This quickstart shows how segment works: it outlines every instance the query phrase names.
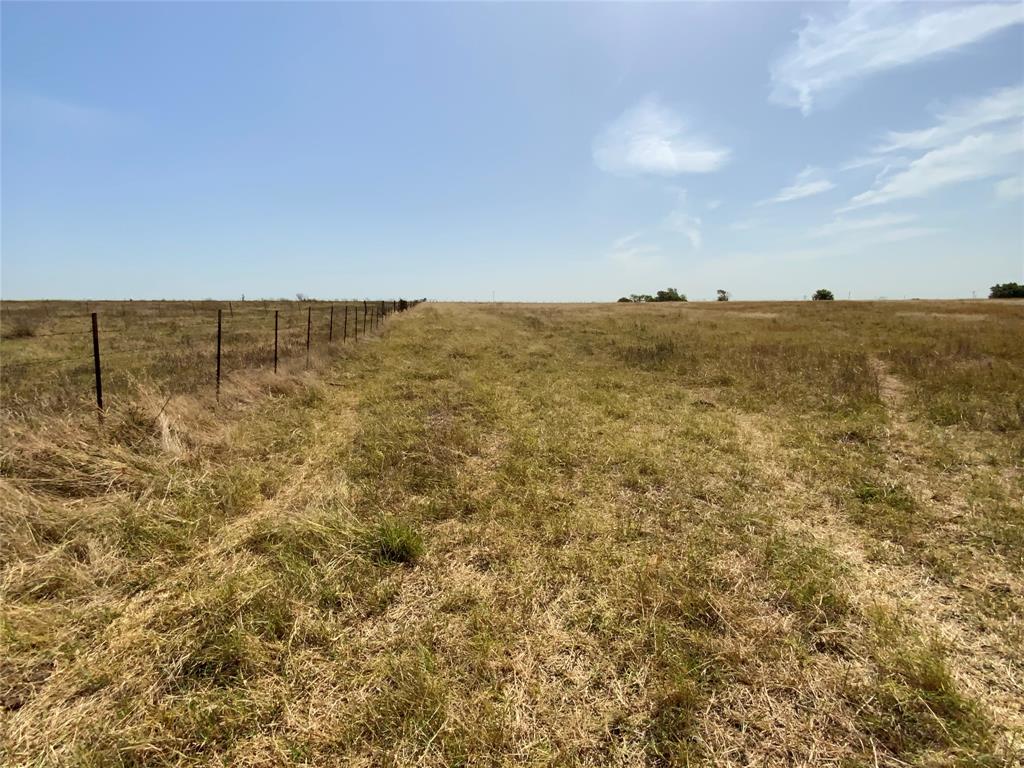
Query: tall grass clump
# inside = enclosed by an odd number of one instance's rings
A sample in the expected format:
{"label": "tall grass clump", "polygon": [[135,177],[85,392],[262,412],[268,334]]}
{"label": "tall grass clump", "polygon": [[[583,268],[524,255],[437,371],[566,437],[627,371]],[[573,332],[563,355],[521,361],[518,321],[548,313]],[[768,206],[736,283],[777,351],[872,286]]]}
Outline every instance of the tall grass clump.
{"label": "tall grass clump", "polygon": [[367,531],[363,538],[363,546],[368,555],[377,562],[385,564],[413,565],[422,556],[424,549],[422,537],[409,523],[391,518],[385,518]]}

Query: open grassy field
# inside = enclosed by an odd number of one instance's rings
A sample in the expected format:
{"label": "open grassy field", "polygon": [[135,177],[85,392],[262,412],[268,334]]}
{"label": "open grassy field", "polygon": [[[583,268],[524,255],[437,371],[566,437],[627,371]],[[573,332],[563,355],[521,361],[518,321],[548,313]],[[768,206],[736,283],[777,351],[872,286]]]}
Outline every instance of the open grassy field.
{"label": "open grassy field", "polygon": [[127,383],[100,426],[85,400],[47,399],[53,381],[41,375],[4,400],[0,462],[0,760],[4,765],[231,765],[1004,766],[1021,764],[1024,741],[1024,303],[915,301],[621,305],[425,304],[389,319],[367,343],[342,345],[314,371],[257,372],[228,381],[217,404],[209,387],[177,388],[144,378]]}

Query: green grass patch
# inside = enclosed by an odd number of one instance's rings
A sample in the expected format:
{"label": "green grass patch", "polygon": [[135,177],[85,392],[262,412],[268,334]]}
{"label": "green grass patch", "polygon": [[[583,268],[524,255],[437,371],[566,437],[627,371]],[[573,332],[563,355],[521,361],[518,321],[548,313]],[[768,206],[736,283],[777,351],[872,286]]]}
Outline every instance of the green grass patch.
{"label": "green grass patch", "polygon": [[384,518],[364,534],[362,543],[365,552],[375,561],[384,564],[414,565],[424,552],[424,544],[421,535],[407,522],[390,518]]}

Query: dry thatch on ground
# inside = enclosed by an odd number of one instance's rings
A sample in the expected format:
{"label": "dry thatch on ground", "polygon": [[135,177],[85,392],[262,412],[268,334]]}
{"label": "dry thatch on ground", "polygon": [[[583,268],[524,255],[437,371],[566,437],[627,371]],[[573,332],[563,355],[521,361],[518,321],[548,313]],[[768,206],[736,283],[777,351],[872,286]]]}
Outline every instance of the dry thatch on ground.
{"label": "dry thatch on ground", "polygon": [[[1008,765],[1020,759],[1024,729],[1024,578],[1024,349],[1024,311],[1009,304],[916,303],[925,316],[901,316],[899,304],[733,304],[720,306],[430,305],[389,321],[378,343],[344,347],[316,373],[255,374],[228,381],[219,406],[206,389],[167,396],[158,381],[141,381],[114,399],[102,428],[87,409],[43,410],[23,398],[4,415],[0,478],[0,753],[9,765],[914,765]],[[985,323],[963,323],[963,313],[984,313]]]}

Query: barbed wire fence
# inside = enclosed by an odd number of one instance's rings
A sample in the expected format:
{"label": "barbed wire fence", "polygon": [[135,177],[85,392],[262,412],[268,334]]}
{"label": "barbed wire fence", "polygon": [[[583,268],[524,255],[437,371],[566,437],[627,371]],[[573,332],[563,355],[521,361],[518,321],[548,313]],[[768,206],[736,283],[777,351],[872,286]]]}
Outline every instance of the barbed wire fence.
{"label": "barbed wire fence", "polygon": [[[40,331],[5,328],[1,341],[19,343],[21,354],[44,354],[38,359],[8,360],[9,354],[0,345],[0,378],[6,390],[27,391],[46,373],[81,392],[88,385],[101,420],[104,412],[104,389],[112,374],[161,369],[167,382],[177,381],[182,389],[201,388],[205,380],[219,399],[222,381],[229,373],[265,368],[277,374],[282,363],[302,356],[304,369],[310,369],[313,355],[331,351],[337,343],[355,343],[377,332],[390,316],[418,305],[420,300],[396,299],[309,303],[304,306],[271,307],[267,301],[227,302],[170,302],[87,302],[76,312],[54,316],[48,301],[36,313],[62,326],[81,323],[81,327]],[[71,345],[56,356],[35,345]],[[159,312],[144,317],[127,309],[132,306],[151,310],[155,304]],[[173,306],[177,313],[160,313],[159,307]]]}

